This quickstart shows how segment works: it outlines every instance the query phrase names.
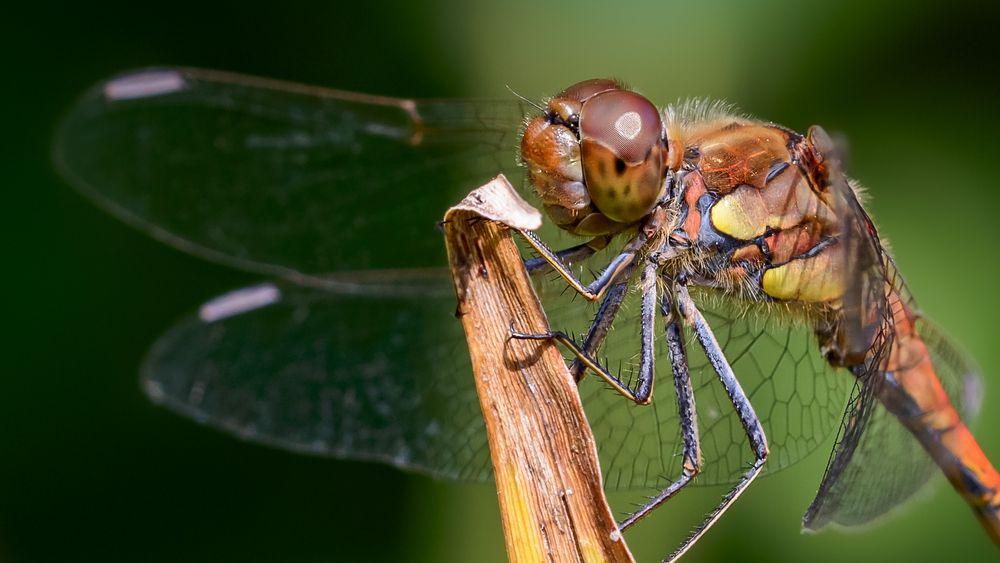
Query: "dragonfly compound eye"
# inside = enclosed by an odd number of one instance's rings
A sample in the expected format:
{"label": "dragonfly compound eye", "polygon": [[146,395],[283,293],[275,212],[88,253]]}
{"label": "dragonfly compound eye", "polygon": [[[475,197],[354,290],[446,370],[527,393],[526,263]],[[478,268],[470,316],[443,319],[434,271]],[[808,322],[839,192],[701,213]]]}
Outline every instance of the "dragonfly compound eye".
{"label": "dragonfly compound eye", "polygon": [[624,90],[624,86],[620,83],[611,79],[591,79],[576,83],[562,91],[556,98],[572,100],[582,104],[595,95],[610,91],[619,91]]}
{"label": "dragonfly compound eye", "polygon": [[572,85],[548,101],[543,115],[529,120],[521,139],[521,158],[528,170],[530,181],[552,220],[560,227],[578,235],[591,236],[618,232],[647,215],[661,195],[666,147],[662,122],[658,111],[649,101],[612,79],[593,79]]}
{"label": "dragonfly compound eye", "polygon": [[550,218],[561,227],[576,232],[581,223],[589,216],[595,214],[584,183],[580,155],[580,113],[585,101],[600,93],[619,89],[621,85],[611,80],[599,79],[580,82],[568,88],[548,101],[544,115],[530,119],[521,137],[521,158],[528,170],[530,181],[549,213]]}
{"label": "dragonfly compound eye", "polygon": [[636,222],[648,214],[661,196],[665,167],[666,146],[663,124],[657,108],[643,96],[627,90],[614,90],[600,93],[586,100],[580,114],[580,152],[587,191],[596,208],[605,216],[620,223]]}

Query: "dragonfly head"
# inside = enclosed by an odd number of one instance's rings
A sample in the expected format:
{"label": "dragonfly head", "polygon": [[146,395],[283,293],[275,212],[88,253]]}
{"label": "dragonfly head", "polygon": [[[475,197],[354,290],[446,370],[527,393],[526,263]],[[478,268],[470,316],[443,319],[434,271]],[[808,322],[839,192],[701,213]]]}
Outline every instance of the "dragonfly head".
{"label": "dragonfly head", "polygon": [[664,195],[668,156],[667,134],[659,111],[649,100],[613,80],[594,79],[581,82],[569,87],[548,101],[544,114],[529,121],[521,138],[521,157],[529,172],[529,179],[551,219],[563,229],[582,236],[592,236],[617,233],[647,216]]}

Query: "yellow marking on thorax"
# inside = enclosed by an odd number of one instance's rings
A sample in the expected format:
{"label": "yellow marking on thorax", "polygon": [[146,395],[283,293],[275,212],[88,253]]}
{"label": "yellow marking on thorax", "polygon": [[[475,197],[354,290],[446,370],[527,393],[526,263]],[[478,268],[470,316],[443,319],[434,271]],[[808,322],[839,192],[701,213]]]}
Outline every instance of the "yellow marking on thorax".
{"label": "yellow marking on thorax", "polygon": [[810,257],[793,260],[783,265],[768,269],[762,274],[761,285],[764,292],[775,299],[812,302],[830,302],[840,298],[846,290],[843,269],[841,245],[834,245]]}
{"label": "yellow marking on thorax", "polygon": [[712,206],[710,214],[711,224],[720,232],[741,240],[751,240],[762,235],[769,229],[786,229],[813,219],[823,224],[834,224],[836,219],[832,210],[812,190],[808,180],[796,166],[790,166],[760,189],[746,184],[739,186],[731,193],[724,196]]}

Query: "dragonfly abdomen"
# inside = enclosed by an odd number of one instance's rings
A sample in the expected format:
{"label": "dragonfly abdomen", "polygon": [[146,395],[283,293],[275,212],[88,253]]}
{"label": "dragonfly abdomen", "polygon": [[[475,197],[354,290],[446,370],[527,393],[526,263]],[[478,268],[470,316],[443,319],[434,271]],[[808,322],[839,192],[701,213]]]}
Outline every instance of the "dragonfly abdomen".
{"label": "dragonfly abdomen", "polygon": [[1000,545],[1000,476],[960,417],[939,379],[927,347],[915,324],[918,317],[895,291],[889,293],[888,302],[891,309],[894,334],[882,375],[885,380],[879,386],[878,399],[918,440],[955,488],[972,508],[993,540]]}

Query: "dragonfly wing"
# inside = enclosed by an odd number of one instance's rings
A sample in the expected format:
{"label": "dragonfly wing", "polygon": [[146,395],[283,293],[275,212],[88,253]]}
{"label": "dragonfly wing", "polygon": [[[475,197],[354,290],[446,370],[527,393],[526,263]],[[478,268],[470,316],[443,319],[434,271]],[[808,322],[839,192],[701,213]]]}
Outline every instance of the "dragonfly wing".
{"label": "dragonfly wing", "polygon": [[[902,306],[911,311],[918,311],[916,303],[892,260],[882,246],[875,226],[859,202],[856,193],[842,172],[834,150],[830,147],[827,164],[828,186],[842,221],[841,242],[844,246],[846,285],[841,322],[846,336],[841,344],[848,355],[861,355],[865,360],[853,369],[856,381],[828,466],[816,497],[805,514],[804,525],[806,529],[819,529],[827,525],[856,526],[872,522],[914,496],[939,471],[932,459],[913,436],[878,400],[897,329],[893,308]],[[978,412],[979,377],[973,363],[963,356],[932,324],[919,316],[914,327],[924,341],[938,377],[963,419],[968,420]],[[809,135],[826,135],[813,129]]]}
{"label": "dragonfly wing", "polygon": [[[374,272],[370,274],[331,277],[323,290],[287,283],[269,283],[229,293],[206,303],[198,312],[181,320],[155,343],[142,369],[145,389],[154,401],[200,422],[247,439],[287,449],[341,458],[375,460],[444,478],[481,481],[490,479],[489,452],[461,327],[453,318],[454,294],[447,276],[423,273]],[[695,294],[768,430],[773,452],[768,471],[778,471],[810,453],[834,429],[851,381],[824,363],[809,332],[804,326],[768,323],[764,315],[741,309],[707,294]],[[655,402],[640,408],[609,389],[596,377],[587,377],[579,387],[596,437],[607,488],[617,490],[660,488],[680,471],[680,429],[670,377],[670,360],[659,346],[657,364],[659,378]],[[750,454],[742,427],[706,358],[693,345],[689,351],[705,460],[698,484],[730,483],[738,477]],[[555,289],[566,284],[549,278],[538,283],[553,328],[585,327],[593,306]],[[603,353],[627,375],[633,368],[638,341],[636,296],[631,294]]]}
{"label": "dragonfly wing", "polygon": [[[692,288],[692,293],[709,322],[765,427],[772,453],[765,470],[770,474],[795,463],[817,448],[838,427],[852,379],[830,367],[820,354],[815,336],[805,322],[774,315],[772,310],[723,298],[704,288]],[[580,392],[596,439],[607,488],[614,490],[659,490],[681,475],[682,462],[680,425],[670,361],[663,338],[662,319],[657,318],[655,397],[649,406],[637,406],[609,388],[602,380],[589,374],[580,384]],[[739,479],[753,458],[744,430],[731,401],[689,330],[686,336],[690,375],[694,392],[703,459],[702,470],[694,482],[703,485],[730,484]],[[635,380],[640,346],[639,296],[634,289],[629,292],[599,357],[626,381]],[[538,289],[553,329],[584,333],[597,307],[558,289],[559,279]],[[603,252],[593,258],[600,264]]]}
{"label": "dragonfly wing", "polygon": [[[858,380],[832,456],[818,494],[806,513],[804,524],[807,529],[817,530],[829,524],[848,527],[868,524],[889,513],[916,495],[940,470],[917,440],[877,399],[877,385],[871,376]],[[969,422],[978,414],[981,381],[975,365],[928,321],[921,319],[917,325],[918,332],[926,344],[938,376],[963,420]]]}
{"label": "dragonfly wing", "polygon": [[[200,310],[177,323],[155,343],[142,366],[144,389],[154,401],[195,420],[250,440],[297,451],[340,458],[374,460],[443,478],[484,481],[490,478],[489,451],[461,326],[454,317],[454,293],[446,274],[437,280],[421,279],[408,286],[405,280],[395,279],[396,295],[370,289],[363,279],[350,292],[347,280],[341,292],[320,291],[288,283],[267,283],[228,293],[205,304]],[[404,293],[409,286],[420,298]]]}
{"label": "dragonfly wing", "polygon": [[370,96],[213,71],[179,68],[135,70],[94,86],[65,116],[57,131],[54,152],[55,165],[72,184],[110,212],[173,246],[208,259],[255,271],[318,282],[321,274],[337,271],[427,266],[430,256],[436,256],[438,267],[446,263],[436,224],[446,208],[470,190],[503,171],[518,186],[517,133],[526,110],[518,102],[419,101]]}

